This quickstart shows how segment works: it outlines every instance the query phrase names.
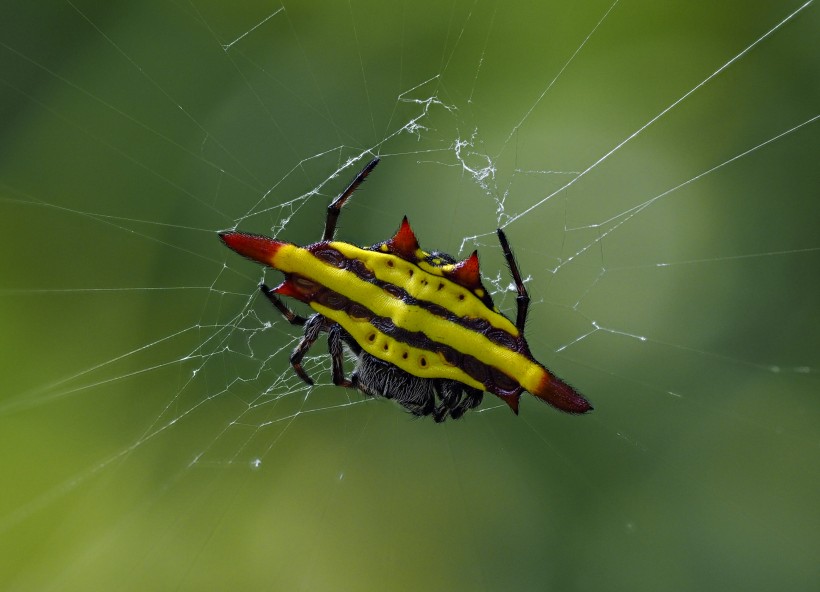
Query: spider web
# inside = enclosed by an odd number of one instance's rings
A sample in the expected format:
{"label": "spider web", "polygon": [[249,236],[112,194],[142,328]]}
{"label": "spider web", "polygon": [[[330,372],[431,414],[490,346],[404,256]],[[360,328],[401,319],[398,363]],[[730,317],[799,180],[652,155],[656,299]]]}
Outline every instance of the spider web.
{"label": "spider web", "polygon": [[[816,589],[820,519],[816,499],[818,400],[818,116],[817,8],[810,2],[731,6],[638,2],[505,4],[476,1],[442,3],[289,3],[143,2],[99,6],[88,2],[15,3],[0,18],[1,191],[5,264],[0,290],[2,490],[0,501],[0,581],[5,589],[510,589]],[[395,405],[333,387],[323,339],[303,363],[318,385],[308,388],[291,370],[287,358],[300,336],[258,295],[257,284],[279,276],[237,257],[218,242],[215,231],[233,227],[303,244],[320,239],[327,204],[374,154],[383,161],[341,213],[338,238],[366,246],[388,238],[406,213],[423,247],[463,256],[478,248],[485,281],[501,309],[514,317],[515,293],[494,235],[505,227],[532,296],[527,336],[535,356],[583,392],[597,408],[587,417],[564,416],[524,395],[519,418],[491,396],[460,422],[413,421]]]}

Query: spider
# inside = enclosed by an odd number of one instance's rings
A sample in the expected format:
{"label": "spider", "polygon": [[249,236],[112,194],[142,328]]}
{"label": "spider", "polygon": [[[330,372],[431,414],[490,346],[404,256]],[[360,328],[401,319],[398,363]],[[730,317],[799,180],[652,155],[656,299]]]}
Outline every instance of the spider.
{"label": "spider", "polygon": [[[365,248],[333,240],[341,209],[379,162],[378,157],[369,162],[328,208],[322,241],[303,247],[263,236],[234,231],[219,232],[222,242],[240,255],[283,272],[286,279],[275,289],[261,283],[261,292],[290,324],[304,327],[304,335],[289,357],[295,373],[310,386],[314,383],[302,367],[302,360],[322,332],[327,333],[334,385],[360,390],[366,396],[393,399],[415,416],[432,416],[436,422],[459,418],[482,402],[484,390],[495,394],[518,415],[520,394],[525,390],[562,411],[579,414],[593,409],[584,397],[534,359],[523,333],[530,300],[504,231],[497,229],[498,239],[517,290],[517,312],[515,325],[497,309],[481,282],[477,251],[459,263],[445,252],[423,252],[405,216],[393,238]],[[307,304],[317,312],[308,318],[295,314],[278,296],[289,296]],[[347,379],[343,365],[343,345],[356,356],[355,369]]]}

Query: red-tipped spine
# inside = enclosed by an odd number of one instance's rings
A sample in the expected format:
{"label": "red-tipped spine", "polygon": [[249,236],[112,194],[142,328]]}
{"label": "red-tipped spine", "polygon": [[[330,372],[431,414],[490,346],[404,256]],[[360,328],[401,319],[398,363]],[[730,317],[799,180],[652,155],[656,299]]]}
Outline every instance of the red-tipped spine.
{"label": "red-tipped spine", "polygon": [[293,282],[290,278],[286,278],[280,285],[271,290],[271,292],[278,295],[290,297],[302,300],[304,297],[303,293],[297,289]]}
{"label": "red-tipped spine", "polygon": [[239,232],[226,231],[218,233],[220,238],[224,244],[237,253],[251,260],[274,267],[274,259],[279,248],[286,243],[264,236]]}
{"label": "red-tipped spine", "polygon": [[448,277],[460,285],[470,289],[476,289],[481,287],[479,264],[477,251],[474,251],[469,257],[455,265],[452,270],[448,273]]}
{"label": "red-tipped spine", "polygon": [[532,391],[532,394],[556,408],[567,413],[578,414],[582,414],[592,410],[592,405],[579,393],[571,386],[549,372],[545,372],[544,376],[539,387],[536,391]]}
{"label": "red-tipped spine", "polygon": [[406,260],[415,262],[417,258],[417,252],[420,248],[416,237],[410,226],[406,216],[405,216],[397,233],[386,243],[390,252]]}
{"label": "red-tipped spine", "polygon": [[519,415],[519,405],[520,397],[522,390],[519,389],[509,394],[497,394],[497,396],[503,400],[511,409],[515,415]]}

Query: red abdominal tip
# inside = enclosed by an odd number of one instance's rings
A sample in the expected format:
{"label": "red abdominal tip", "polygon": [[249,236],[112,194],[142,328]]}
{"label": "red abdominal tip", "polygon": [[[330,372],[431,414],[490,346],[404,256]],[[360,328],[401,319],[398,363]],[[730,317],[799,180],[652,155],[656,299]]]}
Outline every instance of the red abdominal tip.
{"label": "red abdominal tip", "polygon": [[548,373],[538,392],[533,394],[558,409],[568,413],[577,414],[582,414],[592,410],[592,405],[579,393],[574,388],[557,377]]}
{"label": "red abdominal tip", "polygon": [[275,254],[284,243],[261,235],[257,235],[238,232],[225,231],[218,233],[220,238],[224,244],[237,253],[251,260],[265,264],[271,265]]}

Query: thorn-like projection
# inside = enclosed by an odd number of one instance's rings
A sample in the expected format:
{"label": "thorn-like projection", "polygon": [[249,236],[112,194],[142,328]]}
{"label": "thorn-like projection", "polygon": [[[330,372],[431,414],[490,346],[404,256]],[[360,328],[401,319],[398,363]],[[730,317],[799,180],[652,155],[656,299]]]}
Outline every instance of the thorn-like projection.
{"label": "thorn-like projection", "polygon": [[282,283],[271,290],[272,293],[282,296],[291,297],[302,300],[303,296],[302,292],[297,289],[292,280],[288,276]]}
{"label": "thorn-like projection", "polygon": [[592,410],[592,405],[579,393],[571,386],[556,376],[546,371],[539,387],[530,391],[532,394],[556,408],[569,413],[578,414],[582,414]]}
{"label": "thorn-like projection", "polygon": [[410,226],[406,216],[404,216],[400,227],[394,236],[386,244],[390,252],[404,259],[415,263],[418,259],[417,253],[419,249],[419,245],[416,237]]}
{"label": "thorn-like projection", "polygon": [[456,264],[447,274],[448,277],[460,285],[471,290],[481,288],[479,264],[477,251],[475,251],[466,259]]}
{"label": "thorn-like projection", "polygon": [[512,411],[517,415],[519,414],[519,406],[520,396],[522,391],[519,390],[513,393],[507,395],[497,394],[504,402],[508,404]]}
{"label": "thorn-like projection", "polygon": [[273,289],[273,293],[279,295],[292,297],[306,303],[310,303],[322,289],[322,286],[304,277],[294,274],[287,274],[286,278],[280,285]]}
{"label": "thorn-like projection", "polygon": [[285,243],[273,239],[265,236],[247,233],[228,231],[223,231],[218,234],[223,243],[234,251],[243,256],[254,261],[268,265],[273,267],[273,261],[277,252]]}

